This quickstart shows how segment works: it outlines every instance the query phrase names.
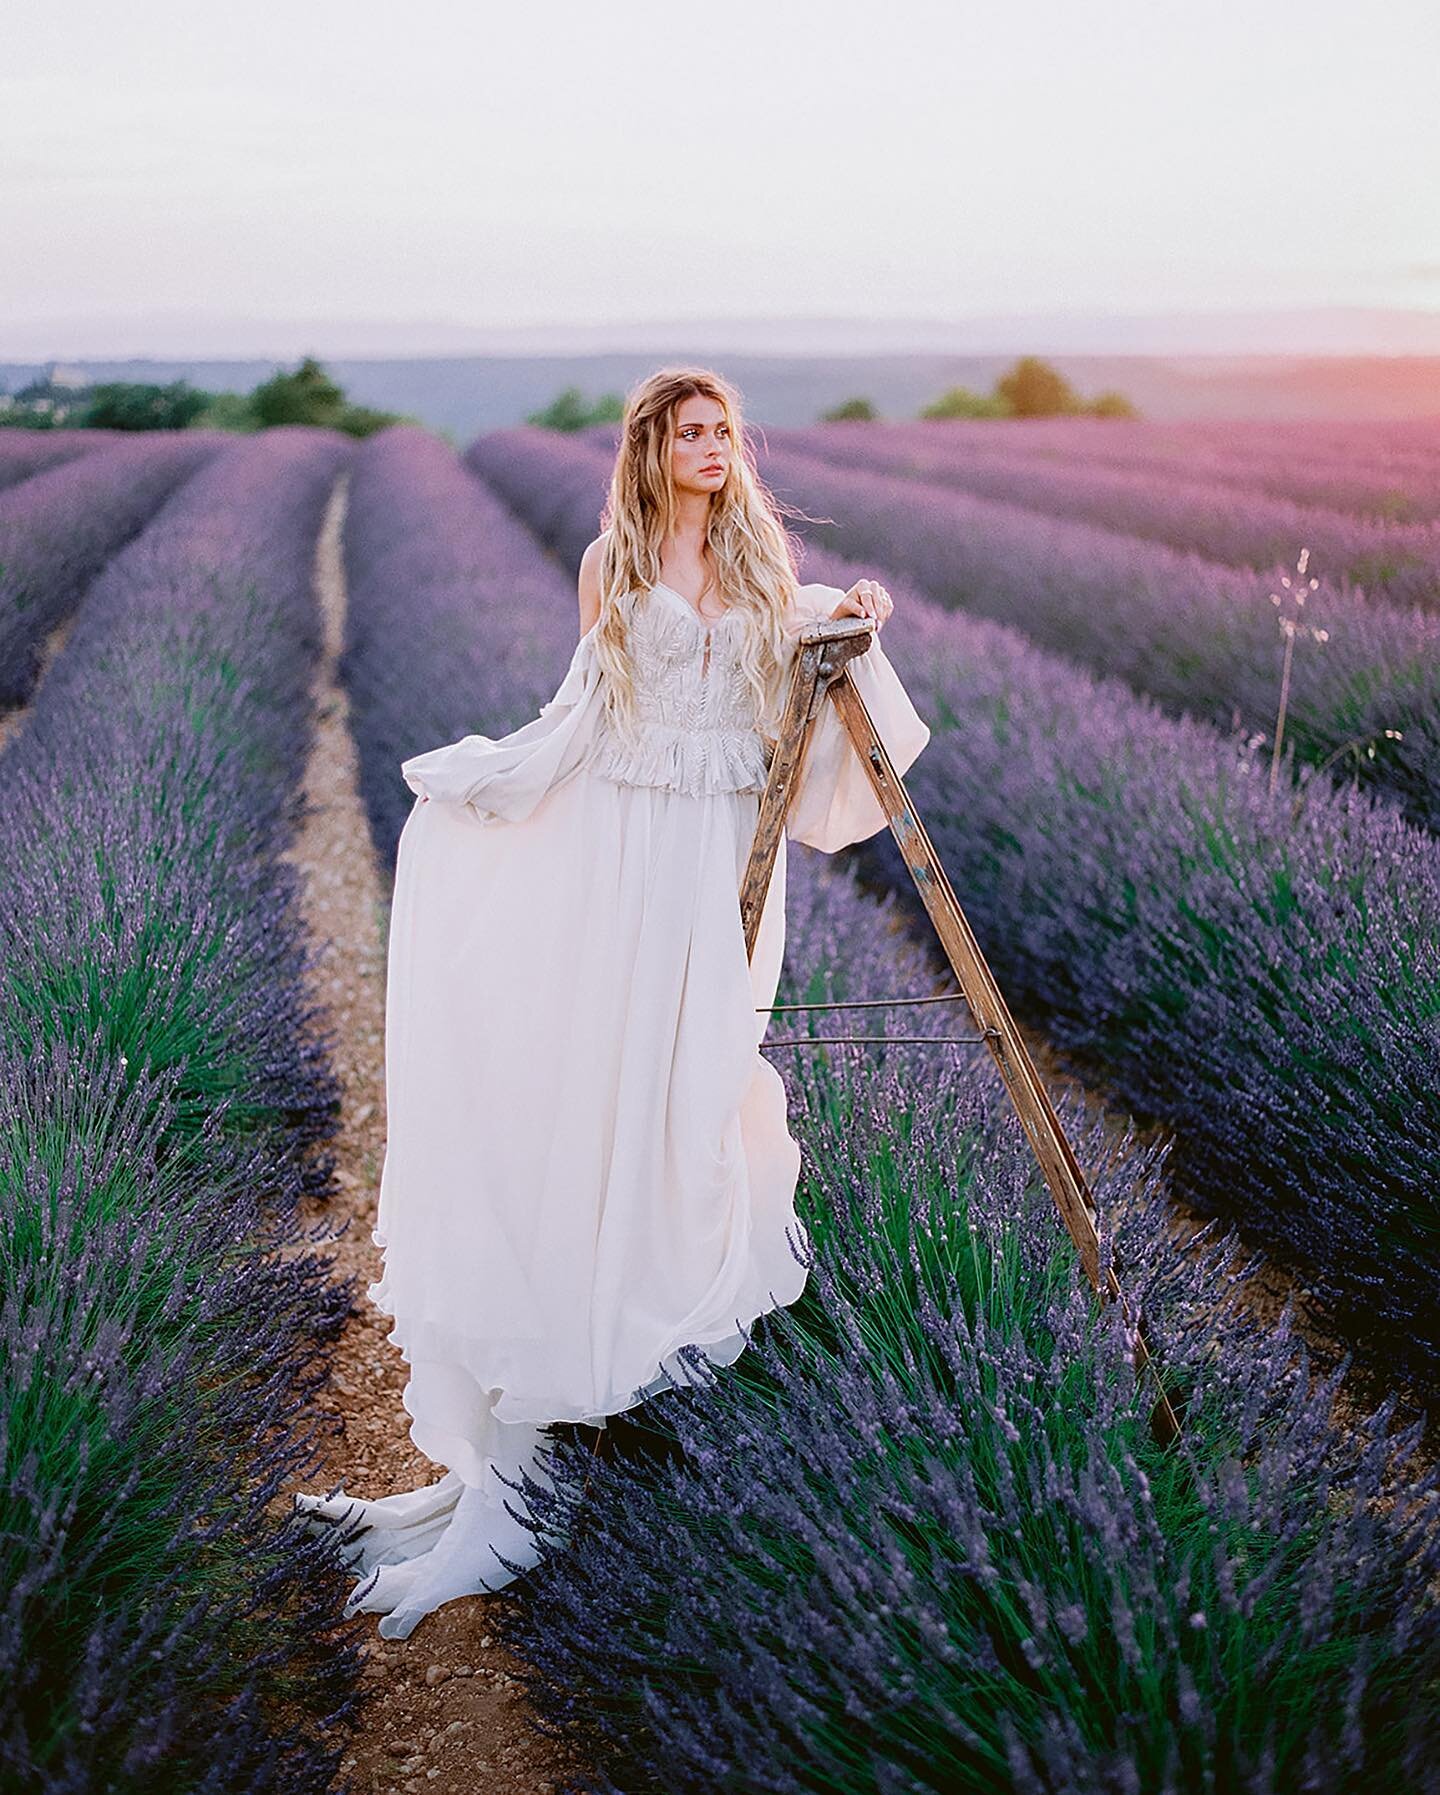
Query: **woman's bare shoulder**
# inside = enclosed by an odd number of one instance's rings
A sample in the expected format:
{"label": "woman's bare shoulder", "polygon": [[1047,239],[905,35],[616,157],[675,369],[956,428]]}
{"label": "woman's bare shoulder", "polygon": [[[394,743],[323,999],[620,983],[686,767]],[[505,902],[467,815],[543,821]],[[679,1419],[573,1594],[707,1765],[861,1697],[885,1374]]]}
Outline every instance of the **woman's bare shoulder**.
{"label": "woman's bare shoulder", "polygon": [[599,619],[600,602],[599,569],[609,532],[603,532],[583,551],[578,572],[578,593],[580,617],[580,629],[582,636]]}

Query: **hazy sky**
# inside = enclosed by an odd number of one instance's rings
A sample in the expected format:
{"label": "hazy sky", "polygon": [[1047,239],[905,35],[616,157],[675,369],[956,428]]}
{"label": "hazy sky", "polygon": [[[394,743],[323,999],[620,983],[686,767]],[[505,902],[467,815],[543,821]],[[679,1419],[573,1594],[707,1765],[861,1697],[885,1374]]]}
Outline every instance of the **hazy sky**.
{"label": "hazy sky", "polygon": [[[763,314],[931,317],[1058,309],[1377,304],[1440,308],[1440,13],[1432,0],[1241,0],[1158,5],[1152,0],[917,0],[513,1],[451,0],[244,0],[223,10],[186,0],[6,0],[0,61],[0,354],[13,351],[23,321],[172,314],[330,319],[432,319],[484,325]],[[127,346],[56,343],[57,354]]]}

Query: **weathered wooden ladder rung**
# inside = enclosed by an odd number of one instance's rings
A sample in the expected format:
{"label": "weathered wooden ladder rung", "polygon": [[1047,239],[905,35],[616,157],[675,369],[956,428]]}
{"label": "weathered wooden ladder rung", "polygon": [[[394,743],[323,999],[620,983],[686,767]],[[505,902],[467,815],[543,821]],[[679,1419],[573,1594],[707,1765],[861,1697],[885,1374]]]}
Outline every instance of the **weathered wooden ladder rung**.
{"label": "weathered wooden ladder rung", "polygon": [[[885,748],[850,673],[848,663],[870,646],[872,626],[867,619],[849,618],[813,624],[799,637],[791,682],[758,815],[755,837],[739,897],[747,950],[751,958],[791,798],[798,784],[815,719],[828,694],[856,749],[981,1035],[992,1055],[1086,1273],[1101,1300],[1120,1300],[1128,1324],[1132,1320],[1112,1266],[1101,1280],[1095,1201],[1037,1070],[966,919],[930,839]],[[1179,1435],[1179,1422],[1162,1385],[1150,1419],[1155,1438],[1165,1443]],[[1140,1317],[1134,1317],[1132,1335],[1137,1371],[1149,1370],[1159,1383]]]}

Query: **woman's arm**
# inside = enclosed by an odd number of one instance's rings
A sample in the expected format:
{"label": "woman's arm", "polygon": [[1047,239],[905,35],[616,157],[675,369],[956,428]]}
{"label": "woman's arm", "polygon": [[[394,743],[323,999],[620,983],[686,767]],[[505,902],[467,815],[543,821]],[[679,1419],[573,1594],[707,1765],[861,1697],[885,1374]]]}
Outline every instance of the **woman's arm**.
{"label": "woman's arm", "polygon": [[599,568],[605,540],[603,535],[590,543],[582,556],[578,576],[578,593],[580,633],[582,637],[598,622],[600,607]]}
{"label": "woman's arm", "polygon": [[[810,742],[798,782],[791,796],[785,827],[787,836],[829,853],[873,835],[887,824],[887,814],[870,785],[869,776],[833,702],[825,701],[812,721]],[[847,671],[898,774],[904,774],[931,737],[930,729],[916,711],[879,641],[880,619],[891,611],[889,595],[873,581],[860,581],[846,593],[822,583],[801,585],[784,629],[793,642],[814,621],[857,615],[873,618],[874,628],[866,651],[847,661]]]}

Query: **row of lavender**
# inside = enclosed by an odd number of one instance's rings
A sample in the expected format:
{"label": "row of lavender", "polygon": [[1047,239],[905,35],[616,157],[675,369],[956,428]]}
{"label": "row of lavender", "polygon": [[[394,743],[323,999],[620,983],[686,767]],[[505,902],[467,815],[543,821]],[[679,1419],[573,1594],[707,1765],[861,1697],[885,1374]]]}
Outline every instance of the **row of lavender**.
{"label": "row of lavender", "polygon": [[[1398,436],[1390,426],[1350,423],[1331,426],[1241,422],[1161,424],[1075,419],[990,421],[940,420],[894,426],[894,433],[928,445],[947,445],[970,456],[1013,455],[1055,466],[1086,466],[1215,483],[1245,494],[1261,493],[1306,506],[1405,523],[1440,519],[1440,421],[1417,424]],[[843,434],[854,426],[838,424],[830,434]],[[890,427],[878,426],[876,436],[889,437]]]}
{"label": "row of lavender", "polygon": [[813,456],[855,470],[902,474],[1057,517],[1070,518],[1198,554],[1214,561],[1266,571],[1293,566],[1302,547],[1309,549],[1309,568],[1343,596],[1440,609],[1440,522],[1400,523],[1316,506],[1216,481],[1174,466],[1135,468],[1099,466],[974,446],[973,439],[955,440],[924,425],[833,426],[767,433],[771,448]]}
{"label": "row of lavender", "polygon": [[119,439],[121,433],[107,430],[34,431],[0,427],[0,490],[29,478],[34,474]]}
{"label": "row of lavender", "polygon": [[[362,793],[381,863],[393,869],[398,833],[415,798],[395,772],[400,761],[456,734],[504,732],[532,715],[551,692],[555,615],[569,581],[556,564],[535,554],[534,538],[496,498],[487,494],[433,435],[415,426],[397,426],[378,435],[357,459],[349,485],[342,543],[349,599],[340,675],[350,695]],[[397,654],[426,667],[423,683],[398,678]]]}
{"label": "row of lavender", "polygon": [[0,494],[0,708],[24,703],[35,686],[47,634],[70,614],[86,587],[116,551],[146,524],[172,492],[226,441],[219,432],[145,433],[104,448],[61,457]]}
{"label": "row of lavender", "polygon": [[324,1569],[335,1560],[276,1497],[314,1459],[313,1423],[304,1412],[352,1298],[297,1226],[299,1197],[328,1185],[338,1095],[325,1041],[310,1038],[296,869],[285,860],[309,735],[308,682],[320,636],[309,574],[323,505],[352,445],[332,432],[276,430],[219,451],[101,573],[0,767],[6,796],[0,838],[0,1317],[7,1366],[0,1493],[0,1759],[5,1787],[44,1791],[326,1790],[340,1758],[331,1735],[357,1699],[359,1652]]}
{"label": "row of lavender", "polygon": [[[1440,1162],[1440,874],[1432,839],[1376,801],[1317,782],[1269,795],[1263,767],[1197,722],[1168,718],[1115,681],[1098,681],[998,626],[930,606],[885,564],[844,564],[810,553],[804,572],[842,586],[878,573],[898,599],[886,639],[936,737],[906,781],[1005,991],[1037,1020],[1054,1043],[1134,1110],[1171,1123],[1181,1140],[1172,1173],[1200,1207],[1224,1211],[1301,1272],[1319,1307],[1370,1351],[1423,1374],[1440,1364],[1435,1168]],[[514,431],[482,436],[467,457],[573,566],[594,533],[608,465],[601,453],[542,431]],[[885,834],[865,854],[911,903],[911,882]]]}
{"label": "row of lavender", "polygon": [[[1344,598],[1322,585],[1299,606],[1273,580],[1081,522],[1058,518],[899,476],[854,471],[778,450],[760,461],[767,481],[779,496],[812,516],[809,538],[847,558],[870,559],[913,584],[940,604],[1014,626],[1039,645],[1156,699],[1165,709],[1270,742],[1276,733],[1287,623],[1297,629],[1288,687],[1284,747],[1302,762],[1358,780],[1402,805],[1412,821],[1440,830],[1440,615]],[[1272,589],[1287,598],[1280,611],[1270,600]]]}
{"label": "row of lavender", "polygon": [[[1236,571],[1214,558],[1238,521],[1252,548],[1278,547],[1282,539],[1233,493],[1190,507],[1181,529],[1173,493],[1152,477],[1127,476],[1128,508],[1116,493],[1116,477],[1100,478],[1079,467],[976,450],[974,431],[951,434],[951,426],[837,427],[809,432],[774,433],[765,471],[780,493],[830,517],[815,535],[841,554],[875,556],[914,579],[940,602],[1013,624],[1041,643],[1157,698],[1166,708],[1271,739],[1277,731],[1287,629],[1297,634],[1286,694],[1284,743],[1298,758],[1395,796],[1415,822],[1440,828],[1440,616],[1389,603],[1370,603],[1328,579],[1308,589],[1321,559],[1307,564],[1307,578]],[[1290,555],[1313,544],[1312,515],[1290,545]],[[892,461],[917,476],[914,484],[879,470]],[[608,450],[613,430],[606,425],[587,435]],[[934,433],[965,448],[925,448]],[[1121,527],[1162,538],[1155,543],[1122,536]],[[797,444],[823,452],[823,460],[797,452]],[[949,467],[951,485],[932,477]]]}
{"label": "row of lavender", "polygon": [[[570,1544],[500,1598],[499,1627],[528,1665],[531,1699],[594,1768],[571,1789],[675,1795],[725,1788],[785,1791],[1356,1789],[1383,1773],[1398,1791],[1421,1790],[1436,1743],[1440,1636],[1436,1491],[1383,1410],[1347,1437],[1333,1425],[1334,1382],[1308,1385],[1304,1354],[1285,1326],[1265,1336],[1232,1299],[1233,1239],[1180,1261],[1169,1243],[1155,1152],[1132,1152],[1098,1176],[1107,1258],[1118,1253],[1186,1422],[1181,1442],[1161,1450],[1146,1426],[1154,1387],[1136,1383],[1114,1308],[1098,1312],[987,1060],[897,1044],[863,1065],[789,1054],[782,1061],[805,1165],[800,1200],[816,1249],[806,1294],[761,1324],[751,1353],[707,1388],[662,1397],[639,1416],[658,1450],[598,1458],[562,1429],[556,1496],[528,1487],[541,1527],[563,1516]],[[563,675],[579,627],[575,592],[477,485],[466,494],[451,452],[417,433],[390,432],[360,448],[346,533],[352,616],[352,713],[372,764],[366,790],[381,851],[393,862],[405,754],[477,728],[494,735],[530,715]],[[859,999],[930,989],[923,959],[824,857],[792,846],[785,1001]],[[536,507],[555,506],[574,466],[532,461]],[[1104,1159],[1102,1135],[1065,1101],[1062,1119],[1087,1164]],[[905,1019],[902,1032],[945,1033],[946,1021]]]}

